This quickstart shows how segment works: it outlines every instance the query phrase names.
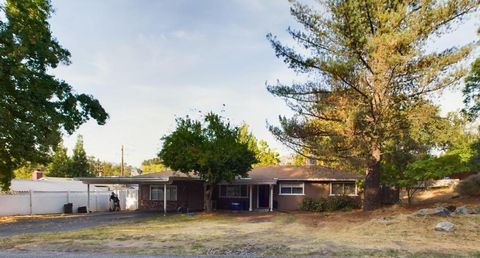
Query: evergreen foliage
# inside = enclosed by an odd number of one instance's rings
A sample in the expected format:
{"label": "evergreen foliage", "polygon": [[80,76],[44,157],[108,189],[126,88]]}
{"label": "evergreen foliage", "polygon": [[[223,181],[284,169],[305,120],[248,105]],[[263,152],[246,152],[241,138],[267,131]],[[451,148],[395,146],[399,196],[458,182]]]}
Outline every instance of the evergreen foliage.
{"label": "evergreen foliage", "polygon": [[67,152],[67,148],[64,147],[62,143],[59,143],[56,148],[54,154],[52,155],[50,163],[49,163],[47,168],[48,172],[47,175],[51,177],[69,177],[70,175],[69,171],[70,167],[71,161],[70,157],[68,157]]}
{"label": "evergreen foliage", "polygon": [[292,5],[291,13],[304,29],[287,29],[291,36],[298,44],[294,47],[286,46],[271,34],[267,35],[277,56],[296,72],[309,75],[306,83],[278,84],[268,86],[268,90],[274,95],[285,99],[288,105],[297,114],[291,118],[280,116],[280,126],[269,126],[272,133],[281,141],[299,153],[303,151],[330,162],[348,162],[366,169],[364,209],[371,210],[380,207],[380,186],[381,164],[392,143],[400,141],[399,136],[410,135],[411,128],[422,124],[424,120],[411,120],[412,114],[421,114],[427,97],[449,87],[457,86],[468,72],[459,65],[471,52],[475,44],[471,44],[435,51],[426,51],[427,46],[433,36],[440,36],[453,30],[462,17],[477,10],[479,0],[411,1],[372,0],[359,1],[352,0],[322,0],[318,9],[296,2]]}
{"label": "evergreen foliage", "polygon": [[71,177],[85,177],[94,176],[94,172],[90,170],[90,166],[87,157],[83,144],[83,138],[80,134],[77,139],[77,141],[73,149],[73,153],[70,164],[69,169],[68,176]]}

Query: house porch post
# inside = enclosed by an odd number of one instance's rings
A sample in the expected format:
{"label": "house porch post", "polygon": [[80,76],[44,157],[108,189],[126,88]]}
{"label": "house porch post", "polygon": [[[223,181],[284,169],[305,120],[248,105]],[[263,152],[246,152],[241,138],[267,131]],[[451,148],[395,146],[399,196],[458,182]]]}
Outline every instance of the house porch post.
{"label": "house porch post", "polygon": [[87,213],[90,213],[90,184],[87,184]]}
{"label": "house porch post", "polygon": [[163,200],[164,212],[164,216],[166,216],[167,208],[167,202],[166,193],[167,189],[166,184],[164,184],[163,197],[164,197]]}
{"label": "house porch post", "polygon": [[273,210],[273,189],[274,189],[273,185],[270,185],[270,189],[269,202],[269,209],[271,213]]}
{"label": "house porch post", "polygon": [[249,211],[252,211],[252,201],[253,195],[252,197],[253,190],[252,192],[253,185],[249,185],[248,188],[249,186]]}

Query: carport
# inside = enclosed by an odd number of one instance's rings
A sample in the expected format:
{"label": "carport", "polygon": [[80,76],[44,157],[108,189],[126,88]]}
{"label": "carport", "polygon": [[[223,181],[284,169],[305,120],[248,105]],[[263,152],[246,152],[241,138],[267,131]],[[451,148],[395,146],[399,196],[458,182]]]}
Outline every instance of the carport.
{"label": "carport", "polygon": [[90,185],[92,184],[96,185],[97,184],[109,184],[114,185],[112,184],[130,185],[135,184],[139,185],[144,184],[150,184],[163,185],[163,207],[164,215],[166,215],[167,209],[167,185],[172,184],[174,178],[170,177],[157,177],[153,178],[147,177],[79,177],[74,179],[82,182],[87,185],[87,211],[90,212]]}

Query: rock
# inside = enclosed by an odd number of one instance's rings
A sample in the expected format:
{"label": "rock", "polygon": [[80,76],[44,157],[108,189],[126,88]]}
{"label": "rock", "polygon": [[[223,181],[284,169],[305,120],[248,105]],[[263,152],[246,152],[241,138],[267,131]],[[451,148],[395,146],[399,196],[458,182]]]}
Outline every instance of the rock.
{"label": "rock", "polygon": [[456,210],[456,206],[452,205],[449,205],[444,208],[446,209],[450,212],[454,212]]}
{"label": "rock", "polygon": [[480,214],[480,207],[476,208],[474,208],[470,209],[472,215],[473,214]]}
{"label": "rock", "polygon": [[419,210],[414,214],[417,216],[433,216],[431,215],[440,216],[448,216],[450,213],[451,212],[447,209],[443,207],[436,207],[438,208],[428,209],[423,209]]}
{"label": "rock", "polygon": [[455,213],[455,214],[460,215],[473,214],[474,212],[474,210],[470,209],[465,206],[463,206],[456,208]]}
{"label": "rock", "polygon": [[460,198],[460,194],[456,192],[454,193],[453,194],[451,198],[453,199]]}
{"label": "rock", "polygon": [[449,232],[453,230],[455,225],[454,224],[447,221],[444,221],[439,223],[435,226],[435,230],[438,231],[442,231]]}

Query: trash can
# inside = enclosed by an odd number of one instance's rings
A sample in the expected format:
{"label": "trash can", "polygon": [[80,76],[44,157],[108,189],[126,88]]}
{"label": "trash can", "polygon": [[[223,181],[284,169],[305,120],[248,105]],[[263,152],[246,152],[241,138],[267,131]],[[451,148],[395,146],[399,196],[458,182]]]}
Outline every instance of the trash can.
{"label": "trash can", "polygon": [[241,204],[238,202],[232,202],[230,207],[232,211],[233,210],[236,211],[240,211],[241,209]]}
{"label": "trash can", "polygon": [[85,206],[80,206],[82,207],[78,207],[78,213],[87,213],[87,207]]}
{"label": "trash can", "polygon": [[73,213],[73,203],[67,203],[66,205],[65,203],[63,209],[65,214],[69,214]]}

